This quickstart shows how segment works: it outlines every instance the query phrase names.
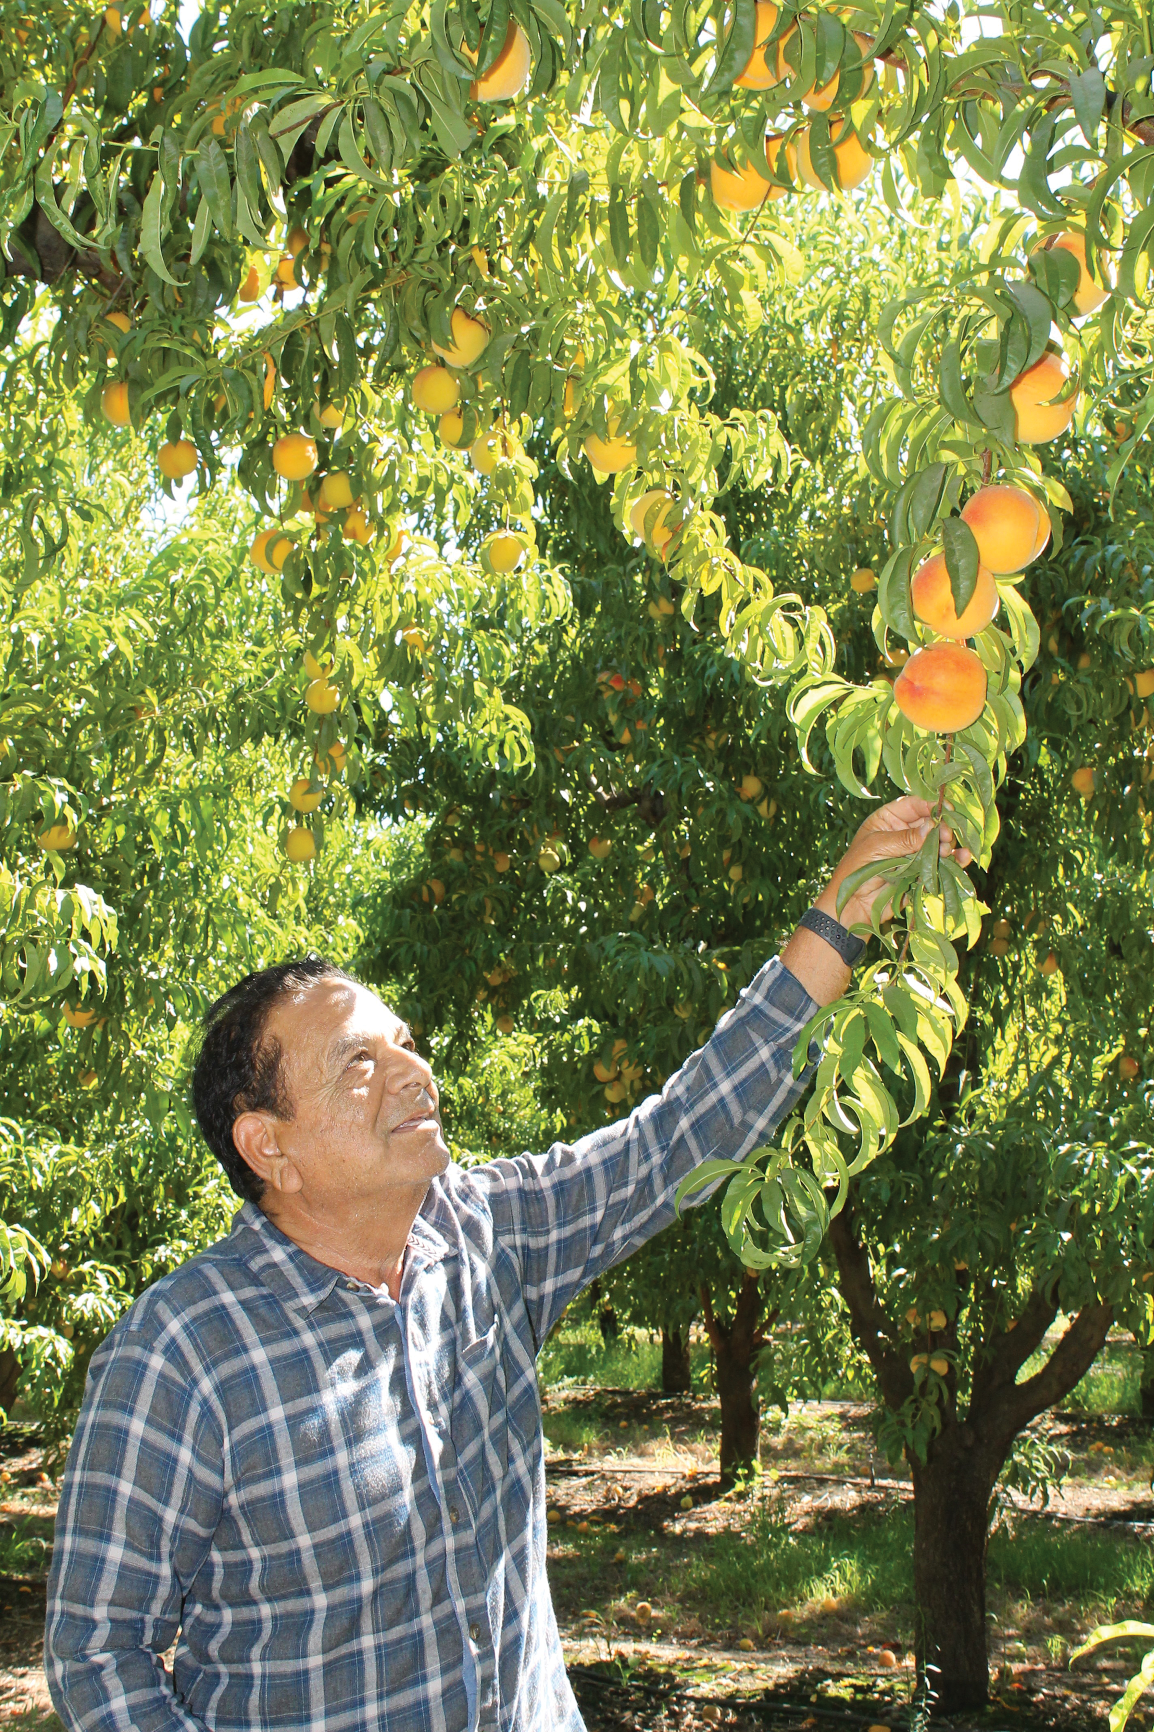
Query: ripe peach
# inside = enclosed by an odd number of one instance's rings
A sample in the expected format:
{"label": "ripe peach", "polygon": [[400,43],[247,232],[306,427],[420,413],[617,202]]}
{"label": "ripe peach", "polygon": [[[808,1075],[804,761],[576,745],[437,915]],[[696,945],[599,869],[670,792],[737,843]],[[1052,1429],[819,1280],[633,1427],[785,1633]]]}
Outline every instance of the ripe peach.
{"label": "ripe peach", "polygon": [[[849,121],[834,141],[834,151],[837,168],[837,180],[842,191],[852,190],[865,182],[875,165],[875,159],[863,145]],[[797,175],[804,184],[816,190],[827,190],[814,169],[810,155],[810,131],[807,127],[797,138]]]}
{"label": "ripe peach", "polygon": [[952,732],[969,726],[980,717],[985,706],[987,677],[983,663],[974,651],[957,642],[942,642],[915,652],[894,683],[894,697],[900,710],[917,726],[932,732]]}
{"label": "ripe peach", "polygon": [[313,830],[300,826],[288,829],[284,844],[286,856],[293,863],[305,863],[314,858],[316,853],[316,837]]}
{"label": "ripe peach", "polygon": [[976,538],[980,562],[996,575],[1013,574],[1023,569],[1037,554],[1049,538],[1050,529],[1049,518],[1033,495],[1021,488],[1003,484],[984,486],[968,500],[960,514]]}
{"label": "ripe peach", "polygon": [[106,419],[116,426],[127,426],[130,419],[127,382],[121,381],[107,385],[102,394],[102,411]]}
{"label": "ripe peach", "polygon": [[272,451],[272,462],[275,472],[283,478],[292,481],[303,480],[313,473],[317,464],[318,456],[315,441],[309,436],[298,433],[283,435],[274,443]]}
{"label": "ripe peach", "polygon": [[[504,45],[497,59],[484,76],[474,81],[470,87],[470,98],[491,101],[509,100],[517,96],[529,81],[531,69],[531,52],[528,38],[519,24],[510,20]],[[466,55],[475,62],[478,56],[466,48]]]}
{"label": "ripe peach", "polygon": [[460,387],[457,379],[447,366],[430,365],[420,369],[414,376],[411,387],[412,400],[418,409],[427,413],[441,415],[446,414],[455,407],[459,399]]}
{"label": "ripe peach", "polygon": [[1043,976],[1049,976],[1058,971],[1059,963],[1055,952],[1050,951],[1042,963],[1040,971]]}
{"label": "ripe peach", "polygon": [[650,540],[653,547],[663,560],[674,531],[668,526],[667,520],[670,509],[675,509],[675,501],[667,489],[651,489],[644,493],[632,509],[630,516],[630,523],[634,534],[644,540],[647,518],[651,519]]}
{"label": "ripe peach", "polygon": [[1129,1054],[1123,1054],[1119,1060],[1119,1074],[1122,1082],[1132,1082],[1140,1075],[1140,1067],[1137,1061]]}
{"label": "ripe peach", "polygon": [[1083,766],[1074,771],[1071,777],[1071,782],[1074,789],[1083,799],[1088,799],[1093,796],[1095,789],[1095,772],[1091,766]]}
{"label": "ripe peach", "polygon": [[629,438],[616,436],[621,417],[610,416],[608,424],[609,439],[604,440],[595,434],[589,434],[584,443],[584,451],[594,468],[605,474],[616,473],[632,464],[636,456],[637,447]]}
{"label": "ripe peach", "polygon": [[[745,211],[755,209],[763,203],[781,197],[789,189],[767,180],[753,164],[738,167],[733,172],[722,167],[713,159],[710,165],[710,187],[715,203],[726,210]],[[766,162],[770,169],[774,168],[781,146],[781,138],[771,134],[765,141]]]}
{"label": "ripe peach", "polygon": [[478,320],[471,317],[459,307],[454,309],[450,322],[452,338],[452,345],[447,349],[433,341],[432,348],[449,366],[458,368],[469,367],[477,361],[488,343],[490,334],[488,327]]}
{"label": "ripe peach", "polygon": [[157,456],[158,466],[161,472],[166,478],[175,480],[184,478],[197,468],[198,456],[195,445],[186,438],[173,442],[166,442],[160,446]]}
{"label": "ripe peach", "polygon": [[1100,283],[1091,276],[1087,265],[1085,235],[1079,231],[1068,231],[1040,242],[1034,251],[1061,249],[1068,251],[1077,259],[1080,267],[1079,282],[1073,298],[1073,305],[1078,315],[1090,314],[1100,308],[1109,297],[1115,285],[1115,274],[1109,261],[1102,253],[1098,254],[1098,267],[1104,283]]}
{"label": "ripe peach", "polygon": [[1015,436],[1020,442],[1031,444],[1047,442],[1059,436],[1070,425],[1078,399],[1078,392],[1062,402],[1053,401],[1063,390],[1069,377],[1069,365],[1064,355],[1049,351],[1014,380],[1010,388],[1010,396],[1015,412]]}
{"label": "ripe peach", "polygon": [[773,64],[767,57],[766,45],[777,21],[778,7],[769,0],[756,0],[755,45],[743,71],[734,82],[740,87],[756,90],[769,89],[779,81],[781,74],[779,70],[780,45],[775,45],[771,56]]}
{"label": "ripe peach", "polygon": [[958,639],[970,637],[986,627],[998,611],[999,597],[992,573],[980,563],[974,593],[960,617],[956,614],[944,553],[939,553],[923,563],[914,575],[911,585],[911,596],[916,616],[941,636]]}
{"label": "ripe peach", "polygon": [[876,575],[871,568],[858,568],[852,574],[850,580],[850,587],[855,593],[866,594],[873,590],[877,585]]}

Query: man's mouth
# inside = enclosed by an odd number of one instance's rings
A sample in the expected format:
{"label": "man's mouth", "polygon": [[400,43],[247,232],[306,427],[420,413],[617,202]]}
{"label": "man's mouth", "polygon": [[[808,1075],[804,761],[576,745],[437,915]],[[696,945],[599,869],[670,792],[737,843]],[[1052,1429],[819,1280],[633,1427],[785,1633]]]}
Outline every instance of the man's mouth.
{"label": "man's mouth", "polygon": [[423,1129],[440,1129],[434,1110],[428,1108],[424,1108],[393,1127],[392,1134],[395,1135]]}

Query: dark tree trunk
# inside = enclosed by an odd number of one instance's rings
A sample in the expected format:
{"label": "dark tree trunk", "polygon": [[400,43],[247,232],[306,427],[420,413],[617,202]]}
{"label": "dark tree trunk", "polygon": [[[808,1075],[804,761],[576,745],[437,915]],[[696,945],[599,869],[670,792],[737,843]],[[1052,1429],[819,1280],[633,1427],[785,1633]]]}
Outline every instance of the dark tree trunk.
{"label": "dark tree trunk", "polygon": [[742,1471],[750,1470],[759,1458],[760,1412],[754,1389],[757,1353],[764,1341],[762,1330],[762,1299],[758,1276],[746,1271],[732,1320],[727,1326],[714,1315],[708,1289],[702,1288],[704,1323],[715,1355],[715,1381],[721,1409],[720,1465],[722,1486],[732,1485]]}
{"label": "dark tree trunk", "polygon": [[917,1624],[915,1647],[919,1677],[924,1678],[938,1702],[952,1712],[982,1708],[988,1696],[988,1670],[985,1575],[989,1503],[992,1486],[971,1452],[961,1449],[956,1431],[947,1447],[929,1450],[927,1463],[911,1462],[914,1497],[914,1577]]}
{"label": "dark tree trunk", "polygon": [[[940,1428],[927,1445],[924,1462],[908,1452],[914,1489],[918,1677],[934,1695],[939,1713],[967,1712],[983,1706],[989,1695],[985,1598],[985,1564],[990,1496],[1019,1432],[1073,1389],[1102,1348],[1113,1316],[1111,1305],[1091,1302],[1078,1313],[1039,1371],[1019,1384],[1017,1376],[1058,1314],[1054,1294],[1035,1288],[1024,1301],[1012,1326],[1004,1331],[994,1323],[998,1305],[991,1285],[970,1294],[971,1319],[988,1318],[974,1362],[969,1412],[959,1414],[955,1364],[959,1346],[955,1325],[917,1342],[918,1349],[945,1348],[951,1367],[937,1385]],[[853,1331],[876,1376],[880,1400],[894,1414],[915,1394],[910,1343],[879,1302],[866,1250],[857,1238],[849,1205],[831,1222],[830,1238]]]}
{"label": "dark tree trunk", "polygon": [[663,1327],[661,1332],[662,1346],[662,1391],[666,1394],[688,1393],[691,1389],[690,1332],[687,1325],[679,1328]]}
{"label": "dark tree trunk", "polygon": [[17,1397],[19,1380],[22,1368],[21,1363],[16,1353],[10,1349],[0,1349],[0,1410],[9,1417]]}
{"label": "dark tree trunk", "polygon": [[1142,1347],[1142,1366],[1139,1390],[1139,1409],[1142,1419],[1149,1422],[1154,1422],[1154,1344]]}

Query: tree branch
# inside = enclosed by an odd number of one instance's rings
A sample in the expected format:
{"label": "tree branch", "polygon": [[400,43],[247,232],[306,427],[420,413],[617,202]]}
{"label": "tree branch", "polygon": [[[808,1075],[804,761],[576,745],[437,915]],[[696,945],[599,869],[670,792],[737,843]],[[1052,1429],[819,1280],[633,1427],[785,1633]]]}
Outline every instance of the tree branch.
{"label": "tree branch", "polygon": [[829,1237],[838,1266],[840,1290],[849,1310],[852,1333],[867,1356],[876,1375],[884,1402],[896,1412],[913,1393],[913,1375],[896,1351],[897,1339],[877,1295],[867,1254],[855,1235],[851,1218],[852,1194],[851,1199],[830,1222]]}

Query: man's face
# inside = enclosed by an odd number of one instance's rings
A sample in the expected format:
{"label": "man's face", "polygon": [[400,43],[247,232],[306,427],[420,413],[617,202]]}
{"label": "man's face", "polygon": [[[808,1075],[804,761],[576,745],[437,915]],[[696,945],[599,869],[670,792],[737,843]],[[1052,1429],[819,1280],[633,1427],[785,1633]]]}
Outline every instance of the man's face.
{"label": "man's face", "polygon": [[275,1121],[278,1146],[301,1176],[300,1201],[313,1212],[347,1214],[350,1203],[376,1204],[397,1188],[421,1187],[450,1164],[438,1109],[438,1091],[430,1069],[416,1051],[409,1028],[369,990],[339,979],[322,979],[277,1004],[268,1019],[265,1034],[281,1044],[283,1081],[294,1106],[293,1119]]}

